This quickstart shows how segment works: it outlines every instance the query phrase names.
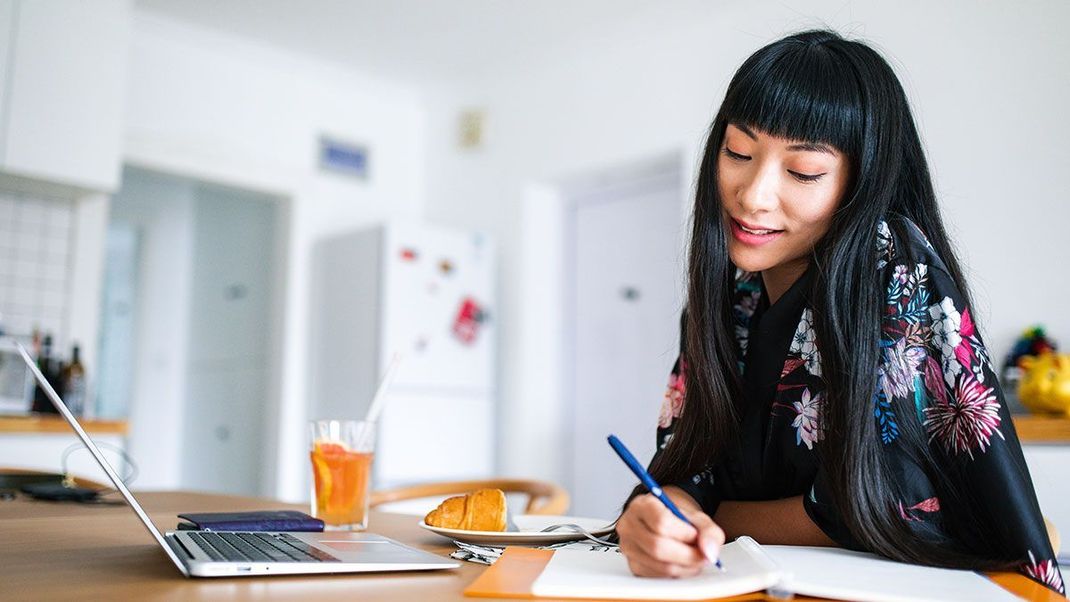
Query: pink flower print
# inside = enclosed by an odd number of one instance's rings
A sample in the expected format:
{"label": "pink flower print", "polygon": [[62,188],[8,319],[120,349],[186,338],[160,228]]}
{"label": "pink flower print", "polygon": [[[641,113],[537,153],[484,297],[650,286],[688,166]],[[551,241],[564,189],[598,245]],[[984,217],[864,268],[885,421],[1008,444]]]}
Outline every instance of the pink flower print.
{"label": "pink flower print", "polygon": [[681,415],[683,408],[685,396],[685,379],[682,367],[680,374],[672,374],[666,391],[659,415],[658,424],[660,428],[667,428],[671,424],[673,420]]}
{"label": "pink flower print", "polygon": [[885,353],[884,377],[883,382],[886,396],[890,399],[894,397],[905,398],[912,396],[914,385],[914,378],[920,367],[927,357],[925,350],[920,347],[906,347],[907,338],[903,337],[897,340],[893,346],[886,348]]}
{"label": "pink flower print", "polygon": [[1050,559],[1037,562],[1031,549],[1029,552],[1029,562],[1022,566],[1022,572],[1058,592],[1063,593],[1063,583],[1061,575],[1057,566],[1054,561]]}
{"label": "pink flower print", "polygon": [[811,391],[807,387],[802,393],[800,401],[794,402],[793,409],[798,413],[791,425],[796,428],[797,440],[797,445],[805,444],[808,449],[812,451],[814,443],[823,439],[823,432],[820,425],[820,411],[823,399],[821,393],[811,396]]}
{"label": "pink flower print", "polygon": [[961,337],[971,337],[975,335],[975,330],[971,315],[968,308],[963,308],[961,315],[961,321],[959,330]]}
{"label": "pink flower print", "polygon": [[925,384],[928,394],[940,403],[947,403],[947,394],[948,390],[943,380],[942,371],[939,361],[932,357],[927,357],[924,369],[924,378]]}
{"label": "pink flower print", "polygon": [[955,348],[954,352],[959,364],[968,369],[975,363],[975,359],[969,340],[964,337]]}
{"label": "pink flower print", "polygon": [[896,265],[894,268],[893,277],[898,281],[900,285],[904,285],[909,281],[910,271],[906,265]]}
{"label": "pink flower print", "polygon": [[998,428],[1001,422],[999,411],[1000,406],[992,387],[986,387],[971,372],[964,372],[958,376],[954,393],[950,398],[936,401],[933,405],[924,409],[925,416],[924,425],[930,435],[929,441],[938,440],[949,454],[967,453],[973,459],[972,449],[977,448],[983,453],[988,445],[993,434],[1003,437]]}
{"label": "pink flower print", "polygon": [[940,505],[938,497],[930,497],[909,508],[912,510],[918,510],[929,513],[940,511]]}
{"label": "pink flower print", "polygon": [[916,511],[928,513],[938,512],[940,508],[938,497],[931,497],[905,509],[902,501],[898,502],[900,517],[909,522],[913,522],[923,520],[910,513],[910,511]]}

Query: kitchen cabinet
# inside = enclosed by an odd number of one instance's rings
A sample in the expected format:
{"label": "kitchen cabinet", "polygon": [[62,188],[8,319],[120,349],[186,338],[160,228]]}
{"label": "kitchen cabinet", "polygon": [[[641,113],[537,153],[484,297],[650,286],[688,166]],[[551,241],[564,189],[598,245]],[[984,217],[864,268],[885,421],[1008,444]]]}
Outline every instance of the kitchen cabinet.
{"label": "kitchen cabinet", "polygon": [[120,179],[122,124],[132,13],[130,0],[95,0],[91,2],[37,2],[29,0],[0,0],[0,107],[0,172],[92,191],[114,192]]}
{"label": "kitchen cabinet", "polygon": [[[26,415],[22,416],[0,416],[0,467],[61,472],[63,454],[69,453],[67,468],[72,475],[106,483],[108,478],[66,422],[58,415]],[[80,419],[83,428],[93,440],[104,447],[104,454],[119,474],[125,476],[128,469],[124,460],[116,450],[126,450],[127,421]]]}

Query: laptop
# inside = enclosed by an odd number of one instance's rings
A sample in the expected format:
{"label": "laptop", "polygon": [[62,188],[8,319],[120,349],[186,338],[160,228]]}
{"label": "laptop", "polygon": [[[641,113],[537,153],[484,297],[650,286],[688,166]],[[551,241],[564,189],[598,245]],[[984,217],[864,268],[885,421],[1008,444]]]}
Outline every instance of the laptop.
{"label": "laptop", "polygon": [[18,350],[37,382],[63,417],[70,425],[172,563],[187,577],[212,577],[404,571],[456,568],[459,563],[407,546],[386,537],[364,532],[240,532],[198,531],[160,532],[38,368],[22,345],[16,342]]}

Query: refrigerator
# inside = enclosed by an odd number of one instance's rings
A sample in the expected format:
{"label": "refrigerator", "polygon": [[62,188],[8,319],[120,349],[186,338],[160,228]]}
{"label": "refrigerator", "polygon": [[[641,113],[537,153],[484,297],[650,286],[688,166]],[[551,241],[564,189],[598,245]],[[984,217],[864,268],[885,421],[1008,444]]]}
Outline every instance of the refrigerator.
{"label": "refrigerator", "polygon": [[360,419],[365,415],[380,378],[395,352],[402,356],[378,424],[372,486],[376,489],[416,483],[491,477],[494,473],[495,419],[495,301],[493,244],[487,235],[414,222],[393,222],[321,240],[313,251],[311,354],[309,419]]}

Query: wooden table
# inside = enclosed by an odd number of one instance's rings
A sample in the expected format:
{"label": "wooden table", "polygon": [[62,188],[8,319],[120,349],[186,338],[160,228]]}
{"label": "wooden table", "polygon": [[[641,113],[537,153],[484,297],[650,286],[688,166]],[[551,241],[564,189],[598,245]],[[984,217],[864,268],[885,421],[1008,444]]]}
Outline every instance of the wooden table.
{"label": "wooden table", "polygon": [[[162,552],[128,505],[94,506],[30,501],[22,497],[9,501],[0,501],[0,599],[36,600],[219,599],[233,600],[256,599],[319,601],[338,600],[463,600],[462,589],[480,573],[484,566],[463,562],[460,569],[412,573],[200,579],[184,578]],[[152,492],[135,494],[161,532],[174,529],[178,521],[176,513],[294,508],[300,507],[260,499],[180,492]],[[450,542],[418,527],[413,516],[372,512],[370,518],[371,530],[445,557],[455,549]]]}
{"label": "wooden table", "polygon": [[1032,415],[1015,415],[1013,419],[1018,436],[1022,444],[1057,444],[1065,445],[1070,444],[1070,418],[1058,416]]}
{"label": "wooden table", "polygon": [[[415,573],[399,573],[205,579],[184,578],[153,541],[128,505],[96,506],[30,501],[22,497],[0,503],[0,599],[35,600],[115,600],[138,599],[169,600],[230,600],[263,599],[314,602],[333,600],[402,600],[441,601],[474,600],[463,597],[462,590],[484,570],[484,566],[463,561],[458,569]],[[177,523],[176,513],[300,508],[263,499],[181,492],[149,492],[136,495],[161,531],[173,529]],[[370,530],[444,557],[455,549],[450,542],[418,527],[413,516],[371,512]],[[1038,600],[1062,598],[1045,595],[1045,589],[1018,575],[1008,575],[1007,583],[1018,592]],[[763,600],[761,594],[737,599]]]}

